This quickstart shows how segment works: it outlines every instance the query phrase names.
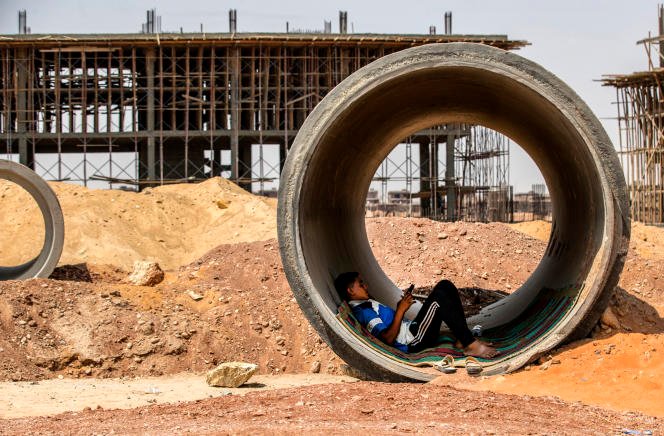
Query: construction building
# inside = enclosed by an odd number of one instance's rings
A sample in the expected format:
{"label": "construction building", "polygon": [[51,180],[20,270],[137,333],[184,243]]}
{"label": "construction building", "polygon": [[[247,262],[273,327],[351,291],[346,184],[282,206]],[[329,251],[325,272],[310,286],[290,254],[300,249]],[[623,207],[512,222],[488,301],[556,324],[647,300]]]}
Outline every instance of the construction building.
{"label": "construction building", "polygon": [[603,85],[615,87],[618,112],[619,142],[619,151],[630,195],[631,207],[631,216],[633,220],[654,225],[664,225],[664,66],[664,6],[659,6],[659,36],[643,39],[637,43],[643,46],[648,60],[648,70],[624,75],[607,75],[602,79]]}
{"label": "construction building", "polygon": [[[414,46],[447,42],[476,42],[510,50],[521,48],[528,42],[510,40],[504,35],[454,35],[451,30],[451,13],[445,15],[445,34],[436,34],[435,27],[420,35],[350,34],[347,30],[347,14],[340,11],[338,33],[333,33],[328,21],[321,32],[237,33],[237,13],[230,10],[228,33],[161,33],[161,19],[151,9],[139,34],[53,35],[29,34],[25,12],[19,12],[19,34],[0,36],[0,150],[51,180],[67,180],[88,185],[92,180],[103,181],[110,187],[143,187],[223,176],[256,193],[275,193],[266,186],[277,180],[288,150],[305,118],[327,93],[351,73],[382,56]],[[505,138],[477,126],[449,125],[435,126],[403,139],[408,149],[405,160],[417,161],[417,167],[403,177],[408,191],[418,198],[422,215],[446,219],[507,220],[505,202],[508,198],[508,146]],[[382,173],[380,167],[375,182],[398,181],[401,175]],[[279,157],[272,162],[263,155],[269,152]]]}

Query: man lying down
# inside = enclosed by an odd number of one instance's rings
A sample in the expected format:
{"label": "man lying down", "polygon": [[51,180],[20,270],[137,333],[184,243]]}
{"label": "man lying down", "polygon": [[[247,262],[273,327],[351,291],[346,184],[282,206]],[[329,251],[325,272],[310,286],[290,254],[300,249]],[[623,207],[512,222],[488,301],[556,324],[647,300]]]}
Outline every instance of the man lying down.
{"label": "man lying down", "polygon": [[498,355],[499,351],[474,337],[467,325],[458,290],[453,283],[448,280],[439,281],[425,301],[414,320],[405,319],[405,314],[414,302],[411,287],[398,302],[395,310],[371,298],[368,292],[368,287],[358,272],[344,272],[335,278],[334,285],[341,298],[349,304],[356,319],[372,334],[387,344],[404,352],[413,353],[437,345],[442,322],[446,323],[457,340],[457,347],[462,348],[465,355],[483,358],[491,358]]}

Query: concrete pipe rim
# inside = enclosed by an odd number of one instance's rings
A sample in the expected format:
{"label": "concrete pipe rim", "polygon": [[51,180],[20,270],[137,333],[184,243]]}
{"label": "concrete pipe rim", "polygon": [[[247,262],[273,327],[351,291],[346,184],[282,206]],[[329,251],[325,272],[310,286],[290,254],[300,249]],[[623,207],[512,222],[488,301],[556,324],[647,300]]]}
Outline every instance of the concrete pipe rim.
{"label": "concrete pipe rim", "polygon": [[34,258],[20,265],[6,267],[0,265],[0,280],[17,280],[31,278],[46,278],[51,275],[58,263],[64,246],[64,219],[61,207],[56,195],[49,185],[38,175],[28,167],[12,161],[0,160],[0,178],[14,183],[27,191],[37,204],[44,220],[45,232],[44,242],[39,254]]}
{"label": "concrete pipe rim", "polygon": [[[562,81],[537,64],[515,54],[481,44],[453,43],[415,47],[381,58],[350,75],[318,104],[302,126],[288,155],[281,177],[278,207],[278,234],[284,268],[294,295],[311,324],[336,353],[352,365],[374,378],[393,380],[430,380],[435,375],[386,358],[350,334],[335,317],[338,301],[331,286],[333,275],[353,267],[385,289],[381,302],[394,304],[398,290],[384,273],[370,250],[363,223],[363,204],[372,174],[397,141],[425,127],[450,123],[481,124],[505,134],[524,148],[541,170],[551,192],[554,210],[551,240],[536,270],[504,305],[510,309],[488,308],[488,321],[514,320],[526,302],[542,297],[542,290],[551,286],[560,292],[567,280],[572,288],[572,307],[555,325],[524,349],[485,364],[484,374],[511,372],[563,342],[586,335],[598,320],[619,277],[629,241],[629,211],[625,182],[617,155],[604,129],[585,103]],[[314,204],[317,196],[326,200],[323,205]]]}

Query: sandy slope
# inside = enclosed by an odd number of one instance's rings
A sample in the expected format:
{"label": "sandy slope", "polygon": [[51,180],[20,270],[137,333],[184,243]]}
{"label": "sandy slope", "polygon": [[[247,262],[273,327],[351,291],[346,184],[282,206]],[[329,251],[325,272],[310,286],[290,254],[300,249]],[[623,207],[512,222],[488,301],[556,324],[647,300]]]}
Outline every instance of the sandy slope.
{"label": "sandy slope", "polygon": [[[274,202],[248,193],[225,179],[213,178],[202,183],[165,186],[146,190],[139,193],[114,190],[92,190],[64,183],[51,183],[61,204],[65,218],[65,245],[60,264],[90,263],[95,264],[109,264],[129,270],[135,260],[155,260],[168,270],[190,263],[218,245],[250,241],[264,240],[276,237],[276,216]],[[42,220],[36,205],[18,185],[0,181],[0,200],[2,204],[0,228],[8,230],[0,235],[0,264],[13,265],[31,259],[30,255],[39,252],[43,239]],[[34,234],[35,228],[42,231]]]}
{"label": "sandy slope", "polygon": [[[462,383],[463,387],[498,392],[537,395],[554,395],[569,401],[580,401],[616,410],[636,410],[664,418],[664,384],[660,376],[664,371],[664,229],[633,222],[629,254],[612,305],[624,328],[619,331],[608,329],[596,331],[593,339],[577,342],[562,348],[552,355],[555,364],[536,365],[510,375],[490,378],[472,383]],[[538,221],[510,225],[511,227],[542,240],[548,240],[550,223]]]}

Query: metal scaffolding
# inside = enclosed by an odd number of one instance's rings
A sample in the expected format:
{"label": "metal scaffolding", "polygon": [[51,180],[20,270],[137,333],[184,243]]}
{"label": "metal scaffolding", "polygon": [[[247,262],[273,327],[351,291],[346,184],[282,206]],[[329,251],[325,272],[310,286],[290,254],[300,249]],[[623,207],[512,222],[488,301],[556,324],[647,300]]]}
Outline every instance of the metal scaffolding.
{"label": "metal scaffolding", "polygon": [[[383,56],[416,45],[446,42],[477,42],[513,51],[528,43],[510,40],[504,35],[395,35],[332,33],[327,25],[325,33],[254,34],[250,33],[160,33],[160,18],[150,9],[142,34],[80,35],[50,35],[24,34],[0,36],[0,147],[8,157],[31,167],[48,180],[67,180],[85,185],[102,182],[108,187],[140,188],[162,184],[198,180],[216,176],[228,178],[246,189],[265,194],[275,193],[274,188],[288,150],[305,118],[330,90],[359,68]],[[419,200],[422,215],[445,219],[461,219],[472,202],[468,192],[483,192],[504,184],[504,179],[490,182],[485,178],[506,168],[483,150],[482,134],[470,126],[434,126],[410,137],[406,159],[418,158],[417,168],[402,166],[394,173],[382,166],[384,187],[390,181],[404,180],[406,189]],[[444,162],[460,159],[465,163],[458,170],[438,159],[446,155]],[[230,11],[230,29],[238,18]],[[474,212],[478,220],[491,214]],[[439,147],[446,144],[446,153],[438,153]]]}
{"label": "metal scaffolding", "polygon": [[620,155],[630,194],[632,219],[648,224],[664,225],[664,117],[664,35],[664,9],[661,5],[659,9],[660,36],[647,38],[638,42],[644,47],[648,60],[649,70],[626,75],[607,75],[602,79],[603,85],[615,87],[617,100]]}
{"label": "metal scaffolding", "polygon": [[[389,214],[407,216],[422,216],[440,220],[491,221],[512,221],[512,193],[509,177],[509,158],[510,140],[503,135],[483,126],[459,125],[445,125],[427,129],[419,135],[406,138],[380,165],[373,180],[372,191],[368,198],[367,208],[372,215]],[[389,189],[399,182],[400,189]],[[418,154],[414,152],[413,147],[420,150]]]}
{"label": "metal scaffolding", "polygon": [[509,176],[509,155],[511,141],[505,136],[497,132],[482,126],[473,126],[471,130],[471,134],[461,142],[456,160],[457,172],[460,176],[458,208],[461,214],[460,219],[475,221],[512,221],[512,212],[511,205],[512,193]]}

